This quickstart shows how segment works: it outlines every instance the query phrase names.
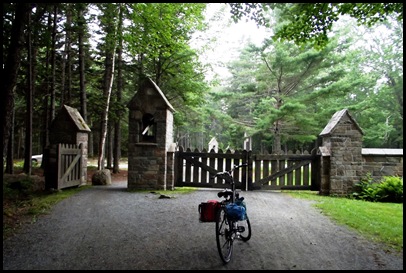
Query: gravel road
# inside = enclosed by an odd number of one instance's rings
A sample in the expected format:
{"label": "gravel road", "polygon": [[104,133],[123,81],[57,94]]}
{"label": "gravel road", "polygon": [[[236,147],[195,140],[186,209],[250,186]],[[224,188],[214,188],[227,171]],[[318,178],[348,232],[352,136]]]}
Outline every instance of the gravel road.
{"label": "gravel road", "polygon": [[262,270],[403,270],[403,253],[387,253],[379,245],[369,242],[346,227],[337,225],[312,206],[312,201],[292,198],[279,192],[261,191],[243,192],[252,226],[252,237],[248,242],[236,241],[232,261],[224,266],[217,252],[215,236],[215,223],[199,223],[197,209],[200,202],[212,199],[218,199],[216,194],[218,190],[204,189],[188,194],[174,194],[167,192],[171,199],[159,199],[159,195],[151,193],[136,193],[127,191],[125,181],[107,186],[93,186],[57,204],[49,214],[39,217],[37,222],[24,228],[15,236],[3,241],[3,270],[179,270],[219,270],[223,269]]}

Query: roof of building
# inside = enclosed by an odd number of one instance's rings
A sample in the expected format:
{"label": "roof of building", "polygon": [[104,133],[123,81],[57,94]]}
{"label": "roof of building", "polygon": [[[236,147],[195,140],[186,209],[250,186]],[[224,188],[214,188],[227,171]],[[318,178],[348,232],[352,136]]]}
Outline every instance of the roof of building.
{"label": "roof of building", "polygon": [[215,137],[211,137],[213,138],[209,141],[209,145],[214,144],[218,144],[218,142],[216,138]]}
{"label": "roof of building", "polygon": [[[147,77],[145,79],[140,86],[140,89],[143,90],[148,87],[152,87],[152,89],[156,91],[157,94],[161,97],[163,101],[169,109],[173,112],[175,112],[175,110],[164,94],[158,86],[151,78]],[[142,94],[142,92],[136,91],[134,95],[127,105],[127,106],[131,108],[135,105],[137,105],[137,100],[138,102],[142,99],[143,100],[146,98],[142,98],[140,94]]]}
{"label": "roof of building", "polygon": [[325,127],[320,134],[320,136],[327,135],[332,133],[339,122],[345,115],[347,115],[349,119],[353,122],[356,127],[360,132],[362,135],[364,134],[362,130],[358,124],[349,113],[348,110],[349,109],[342,109],[344,110],[337,111],[333,116]]}
{"label": "roof of building", "polygon": [[77,109],[66,105],[65,106],[64,104],[63,109],[65,109],[71,118],[71,119],[78,129],[80,131],[86,131],[90,132],[91,131],[87,124],[86,123]]}

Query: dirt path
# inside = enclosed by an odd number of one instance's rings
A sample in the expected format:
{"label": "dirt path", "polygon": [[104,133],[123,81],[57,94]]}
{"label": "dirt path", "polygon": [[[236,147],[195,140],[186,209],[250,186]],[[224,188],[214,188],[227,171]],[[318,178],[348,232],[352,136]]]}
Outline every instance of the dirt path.
{"label": "dirt path", "polygon": [[157,194],[149,193],[131,193],[126,191],[126,182],[116,182],[109,186],[95,186],[57,204],[50,214],[39,218],[35,224],[26,227],[17,235],[3,241],[3,269],[36,269],[65,270],[80,269],[89,270],[104,269],[109,270],[128,269],[139,270],[146,269],[169,270],[218,269],[317,270],[374,270],[403,269],[403,255],[384,252],[378,245],[370,243],[345,227],[336,225],[311,205],[311,201],[295,199],[281,193],[261,191],[243,192],[252,226],[252,238],[246,243],[238,241],[235,246],[232,261],[227,265],[223,265],[218,255],[216,247],[214,223],[199,223],[197,208],[200,202],[216,198],[217,190],[199,190],[191,194],[175,195],[170,199],[159,199]]}

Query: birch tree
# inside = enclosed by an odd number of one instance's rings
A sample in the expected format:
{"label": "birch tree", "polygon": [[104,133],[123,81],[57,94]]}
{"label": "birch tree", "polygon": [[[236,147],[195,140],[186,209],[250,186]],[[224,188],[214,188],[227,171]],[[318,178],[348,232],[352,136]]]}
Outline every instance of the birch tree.
{"label": "birch tree", "polygon": [[101,17],[101,22],[104,29],[106,33],[105,44],[105,66],[104,85],[104,89],[103,93],[106,100],[104,106],[101,123],[101,129],[99,146],[98,165],[98,170],[104,170],[104,158],[108,125],[109,108],[114,77],[115,61],[115,53],[117,46],[117,35],[118,25],[122,23],[118,19],[118,11],[122,4],[118,4],[118,6],[114,4],[106,4],[100,6],[103,13]]}

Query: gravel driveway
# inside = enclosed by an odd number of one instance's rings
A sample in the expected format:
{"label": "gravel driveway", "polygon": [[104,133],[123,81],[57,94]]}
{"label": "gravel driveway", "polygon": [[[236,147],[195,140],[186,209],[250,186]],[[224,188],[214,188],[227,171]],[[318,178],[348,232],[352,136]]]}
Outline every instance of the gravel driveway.
{"label": "gravel driveway", "polygon": [[57,204],[49,215],[41,216],[36,223],[28,226],[15,236],[3,241],[3,270],[11,269],[16,270],[101,270],[146,270],[190,270],[249,269],[286,270],[399,270],[403,269],[403,254],[385,253],[380,246],[367,241],[346,227],[335,224],[313,207],[311,201],[292,198],[279,192],[261,191],[243,192],[252,226],[252,237],[248,242],[236,241],[232,259],[229,264],[223,265],[217,252],[215,236],[215,223],[199,223],[197,208],[199,203],[211,199],[218,199],[216,195],[218,190],[204,189],[188,194],[167,194],[173,197],[169,199],[159,199],[157,194],[127,192],[125,181],[106,186],[93,186]]}

